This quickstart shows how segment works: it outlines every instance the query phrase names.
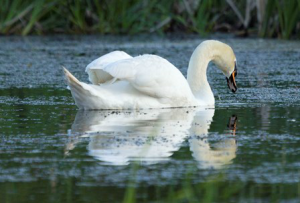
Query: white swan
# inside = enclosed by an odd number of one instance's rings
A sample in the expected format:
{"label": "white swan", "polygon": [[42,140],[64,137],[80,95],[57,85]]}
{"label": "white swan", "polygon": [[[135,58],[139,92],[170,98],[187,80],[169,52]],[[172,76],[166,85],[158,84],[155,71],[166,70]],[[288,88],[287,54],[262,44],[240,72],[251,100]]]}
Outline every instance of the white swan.
{"label": "white swan", "polygon": [[206,71],[209,62],[213,61],[226,77],[229,88],[234,92],[238,89],[234,80],[237,73],[236,68],[236,58],[231,47],[221,42],[213,40],[208,40],[203,42],[196,48],[191,57],[189,64],[187,76],[187,80],[177,68],[165,59],[155,55],[144,55],[132,57],[124,52],[116,51],[105,55],[94,61],[86,67],[86,71],[89,75],[89,79],[93,84],[88,84],[78,81],[69,71],[64,68],[65,75],[73,97],[77,106],[81,109],[137,109],[160,108],[197,106],[210,106],[215,104],[214,96],[207,80]]}

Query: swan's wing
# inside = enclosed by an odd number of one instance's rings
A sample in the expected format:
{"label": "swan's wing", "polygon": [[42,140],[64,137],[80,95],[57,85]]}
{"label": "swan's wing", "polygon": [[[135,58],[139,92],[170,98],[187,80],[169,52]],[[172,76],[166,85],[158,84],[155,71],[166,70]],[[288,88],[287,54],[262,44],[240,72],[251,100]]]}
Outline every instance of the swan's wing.
{"label": "swan's wing", "polygon": [[108,81],[113,79],[113,77],[111,75],[104,71],[103,70],[106,66],[120,60],[132,58],[131,56],[126,53],[122,51],[115,51],[111,52],[102,56],[88,64],[85,71],[88,73],[90,82],[97,85],[98,84],[104,83]]}
{"label": "swan's wing", "polygon": [[155,55],[144,55],[136,57],[129,59],[121,60],[106,66],[103,70],[115,78],[128,81],[138,90],[143,93],[153,97],[164,99],[176,98],[180,99],[187,96],[191,91],[188,84],[186,80],[179,70],[167,60]]}

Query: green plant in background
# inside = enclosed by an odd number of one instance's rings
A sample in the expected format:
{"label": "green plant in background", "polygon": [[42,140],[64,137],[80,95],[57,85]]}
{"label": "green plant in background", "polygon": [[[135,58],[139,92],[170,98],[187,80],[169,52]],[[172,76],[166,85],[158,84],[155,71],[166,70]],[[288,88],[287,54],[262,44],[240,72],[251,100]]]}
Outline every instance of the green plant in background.
{"label": "green plant in background", "polygon": [[68,14],[69,20],[73,26],[71,26],[80,32],[85,32],[89,29],[88,28],[85,18],[85,11],[88,7],[85,3],[84,1],[78,0],[74,0],[72,4],[69,2],[68,1],[67,7],[70,14],[69,16]]}
{"label": "green plant in background", "polygon": [[266,3],[265,8],[263,11],[262,18],[262,23],[261,27],[259,31],[259,35],[262,37],[271,37],[275,34],[276,30],[277,25],[278,26],[275,22],[277,21],[274,18],[275,14],[276,16],[275,7],[276,9],[274,2],[268,1],[270,2]]}
{"label": "green plant in background", "polygon": [[199,34],[204,35],[211,31],[215,23],[215,19],[213,9],[218,5],[218,1],[207,0],[199,1],[191,1],[194,3],[188,3],[187,0],[180,1],[176,2],[178,7],[179,7],[179,11],[177,15],[174,16],[174,19],[180,23],[184,26],[188,28],[188,30],[199,33]]}
{"label": "green plant in background", "polygon": [[7,1],[5,1],[1,3],[0,12],[0,29],[1,33],[7,33],[7,34],[11,33],[15,33],[21,29],[19,19],[21,19],[31,11],[34,5],[30,4],[29,5],[25,2],[19,1],[11,1],[13,2]]}
{"label": "green plant in background", "polygon": [[229,0],[224,1],[212,0],[164,0],[162,1],[156,0],[52,0],[2,0],[0,10],[0,34],[20,34],[24,35],[33,34],[64,33],[76,33],[81,34],[92,33],[115,34],[132,34],[152,32],[162,33],[175,31],[186,32],[195,32],[201,35],[217,31],[221,28],[225,28],[236,33],[240,30],[246,30],[250,29],[254,33],[262,37],[276,37],[288,39],[292,37],[300,37],[296,35],[300,28],[300,0],[261,0],[253,1],[249,0],[245,1]]}
{"label": "green plant in background", "polygon": [[209,19],[212,18],[212,17],[208,11],[211,11],[215,5],[214,3],[216,3],[213,1],[205,0],[201,2],[193,19],[193,27],[197,33],[204,33],[212,30],[213,24],[212,20]]}
{"label": "green plant in background", "polygon": [[278,12],[279,23],[281,32],[282,38],[287,39],[291,37],[292,32],[296,26],[297,22],[298,19],[299,21],[300,14],[299,16],[300,12],[299,7],[297,7],[297,3],[298,5],[300,2],[299,0],[298,1],[284,1],[276,0],[276,4]]}
{"label": "green plant in background", "polygon": [[289,1],[273,0],[274,1],[269,0],[266,5],[265,13],[262,30],[260,31],[259,35],[263,37],[271,37],[275,35],[277,35],[282,38],[287,39],[289,39],[292,35],[293,31],[295,31],[298,23],[300,22],[300,15],[299,11],[300,7],[300,1],[293,0]]}
{"label": "green plant in background", "polygon": [[[29,16],[28,21],[22,32],[22,35],[27,35],[32,29],[35,24],[36,26],[36,28],[40,28],[38,27],[42,26],[38,24],[41,17],[46,14],[49,10],[49,8],[47,4],[46,5],[44,0],[37,0],[32,4],[34,5],[32,11]],[[38,33],[40,34],[40,29],[37,29],[37,32]]]}

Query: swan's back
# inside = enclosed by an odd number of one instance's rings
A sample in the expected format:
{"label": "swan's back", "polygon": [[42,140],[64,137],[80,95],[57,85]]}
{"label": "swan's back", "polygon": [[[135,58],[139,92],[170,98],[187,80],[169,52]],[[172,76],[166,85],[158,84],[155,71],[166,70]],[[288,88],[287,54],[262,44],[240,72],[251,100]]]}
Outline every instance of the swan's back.
{"label": "swan's back", "polygon": [[[177,68],[164,58],[154,55],[144,55],[132,57],[123,52],[112,52],[91,63],[87,68],[90,79],[95,85],[90,85],[80,82],[69,72],[65,70],[66,77],[73,96],[78,107],[84,109],[117,109],[140,108],[144,109],[149,108],[163,108],[189,106],[197,106],[198,102],[195,98],[185,78]],[[113,61],[117,58],[121,60]],[[115,57],[113,56],[121,56],[122,57]]]}
{"label": "swan's back", "polygon": [[110,74],[111,76],[120,80],[124,80],[129,82],[133,87],[142,93],[150,96],[154,98],[171,100],[178,99],[180,100],[185,99],[191,99],[192,95],[188,84],[186,80],[182,74],[175,66],[165,59],[159,56],[155,55],[147,54],[128,59],[118,61],[107,66],[103,70]]}
{"label": "swan's back", "polygon": [[88,73],[90,82],[97,85],[103,83],[107,82],[113,79],[113,78],[111,75],[104,71],[103,70],[105,67],[111,64],[121,60],[132,58],[132,56],[131,56],[126,53],[122,51],[114,51],[112,52],[111,52],[102,56],[88,64],[85,71]]}

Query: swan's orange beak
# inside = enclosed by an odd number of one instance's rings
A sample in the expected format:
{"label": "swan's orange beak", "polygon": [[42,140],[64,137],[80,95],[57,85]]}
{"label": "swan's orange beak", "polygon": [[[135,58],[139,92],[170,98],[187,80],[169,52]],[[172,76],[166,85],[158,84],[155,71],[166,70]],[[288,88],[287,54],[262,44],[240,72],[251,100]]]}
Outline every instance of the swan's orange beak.
{"label": "swan's orange beak", "polygon": [[237,87],[235,79],[237,75],[237,69],[235,64],[235,68],[234,70],[230,76],[228,80],[228,78],[226,78],[227,80],[227,84],[229,89],[234,93],[237,91]]}

